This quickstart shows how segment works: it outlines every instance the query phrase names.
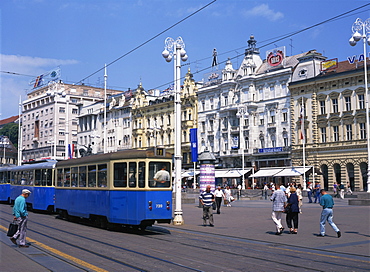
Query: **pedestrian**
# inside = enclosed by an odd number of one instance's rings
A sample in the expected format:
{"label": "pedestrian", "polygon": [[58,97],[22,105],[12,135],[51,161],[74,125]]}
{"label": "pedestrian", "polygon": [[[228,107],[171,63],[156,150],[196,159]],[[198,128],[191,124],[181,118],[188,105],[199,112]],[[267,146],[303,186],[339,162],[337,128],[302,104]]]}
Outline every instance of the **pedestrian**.
{"label": "pedestrian", "polygon": [[28,198],[31,193],[28,189],[22,189],[22,194],[18,196],[15,200],[13,208],[14,221],[15,219],[18,225],[18,229],[17,231],[10,239],[16,246],[17,244],[17,239],[19,239],[19,245],[17,245],[21,248],[27,248],[30,246],[26,245],[26,236],[27,228],[28,214],[27,209],[26,198]]}
{"label": "pedestrian", "polygon": [[338,197],[338,186],[337,182],[334,182],[333,187],[334,197]]}
{"label": "pedestrian", "polygon": [[339,187],[340,191],[340,198],[343,199],[344,199],[344,194],[345,188],[343,183],[340,183]]}
{"label": "pedestrian", "polygon": [[220,214],[220,209],[222,201],[225,197],[224,193],[221,189],[221,186],[218,186],[217,189],[214,194],[215,195],[215,199],[217,214]]}
{"label": "pedestrian", "polygon": [[268,187],[266,182],[265,181],[264,186],[262,193],[264,197],[265,200],[267,200],[267,198],[269,187]]}
{"label": "pedestrian", "polygon": [[347,181],[346,188],[346,194],[350,193],[352,196],[353,193],[351,189],[350,183]]}
{"label": "pedestrian", "polygon": [[312,197],[313,189],[312,184],[313,183],[309,182],[307,190],[307,193],[309,201],[308,203],[312,203],[313,201],[312,202]]}
{"label": "pedestrian", "polygon": [[296,193],[298,197],[299,205],[298,203],[299,208],[299,212],[302,213],[301,206],[302,208],[303,203],[302,188],[301,184],[298,184],[296,188]]}
{"label": "pedestrian", "polygon": [[241,194],[242,186],[240,183],[237,187],[238,190],[237,199],[240,200]]}
{"label": "pedestrian", "polygon": [[275,188],[277,190],[275,190],[269,199],[274,202],[273,203],[272,219],[276,226],[277,230],[276,235],[281,235],[284,229],[284,228],[281,221],[282,214],[284,210],[287,200],[285,193],[280,189],[280,185],[276,183]]}
{"label": "pedestrian", "polygon": [[206,225],[207,218],[209,220],[209,224],[212,228],[214,226],[213,213],[213,209],[212,207],[215,200],[214,196],[211,192],[211,187],[209,184],[206,188],[206,191],[201,194],[200,196],[200,200],[203,207],[203,226],[207,226]]}
{"label": "pedestrian", "polygon": [[225,197],[225,202],[226,206],[231,207],[232,198],[231,193],[230,187],[228,185],[224,191]]}
{"label": "pedestrian", "polygon": [[[294,187],[290,187],[290,195],[287,201],[286,207],[288,212],[287,211],[286,220],[287,226],[289,229],[289,233],[292,234],[297,234],[298,228],[298,215],[300,211],[299,204],[299,199],[297,193],[296,194],[297,189]],[[292,224],[293,221],[293,226]]]}
{"label": "pedestrian", "polygon": [[321,186],[319,182],[316,182],[314,189],[314,203],[320,203],[321,194],[320,193]]}
{"label": "pedestrian", "polygon": [[323,188],[320,192],[322,196],[320,202],[320,204],[323,208],[321,215],[320,224],[320,234],[317,236],[324,237],[325,235],[325,226],[327,220],[329,224],[333,229],[337,233],[337,238],[341,237],[341,232],[334,222],[333,221],[333,211],[334,201],[331,195],[327,194],[327,193]]}

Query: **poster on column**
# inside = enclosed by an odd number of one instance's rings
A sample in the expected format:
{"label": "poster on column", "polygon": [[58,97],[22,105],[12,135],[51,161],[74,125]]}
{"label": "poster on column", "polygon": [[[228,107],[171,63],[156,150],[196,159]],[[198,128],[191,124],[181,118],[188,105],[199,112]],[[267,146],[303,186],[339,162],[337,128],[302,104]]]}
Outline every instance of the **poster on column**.
{"label": "poster on column", "polygon": [[199,180],[200,186],[200,192],[201,192],[205,191],[207,186],[210,185],[211,187],[211,191],[214,191],[215,189],[215,166],[211,164],[204,164],[200,165],[200,182]]}

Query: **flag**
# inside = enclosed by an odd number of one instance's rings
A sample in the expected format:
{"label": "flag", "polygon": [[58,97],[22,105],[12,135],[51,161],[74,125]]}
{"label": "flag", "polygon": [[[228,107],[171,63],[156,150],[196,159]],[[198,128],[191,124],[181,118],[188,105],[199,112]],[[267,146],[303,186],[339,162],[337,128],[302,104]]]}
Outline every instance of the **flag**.
{"label": "flag", "polygon": [[190,129],[190,133],[191,147],[191,152],[192,162],[197,162],[198,160],[198,150],[197,133],[197,128],[193,128],[195,129]]}
{"label": "flag", "polygon": [[300,138],[301,140],[305,139],[304,130],[304,105],[302,104],[300,115],[300,125],[301,123]]}

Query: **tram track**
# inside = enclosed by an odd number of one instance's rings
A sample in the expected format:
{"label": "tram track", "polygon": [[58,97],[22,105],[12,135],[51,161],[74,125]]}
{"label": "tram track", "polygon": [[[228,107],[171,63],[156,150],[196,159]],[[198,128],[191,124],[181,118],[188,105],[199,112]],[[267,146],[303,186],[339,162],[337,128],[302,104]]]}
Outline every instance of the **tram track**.
{"label": "tram track", "polygon": [[[150,227],[145,231],[140,233],[140,237],[157,241],[160,243],[176,243],[188,248],[189,251],[200,250],[212,254],[215,248],[225,258],[242,258],[243,262],[248,263],[253,263],[257,260],[259,264],[254,264],[255,271],[265,271],[273,266],[275,271],[286,271],[287,267],[294,269],[299,269],[305,271],[325,271],[320,269],[314,269],[316,261],[311,261],[310,265],[305,264],[307,258],[303,256],[305,254],[314,254],[321,257],[330,256],[329,260],[320,259],[320,265],[335,266],[339,265],[333,261],[328,261],[337,259],[334,255],[339,256],[345,254],[339,254],[329,250],[321,250],[305,247],[294,247],[288,244],[282,243],[273,243],[264,241],[242,238],[229,235],[212,234],[207,232],[197,231],[192,231],[168,226],[162,227]],[[106,247],[108,252],[112,250],[122,251],[137,255],[150,260],[162,262],[168,265],[191,271],[203,271],[200,269],[182,264],[186,263],[190,260],[183,256],[176,256],[177,262],[168,260],[172,255],[166,256],[166,259],[121,246],[114,245],[103,241],[79,234],[73,233],[64,229],[51,226],[37,222],[31,222],[42,227],[73,236],[79,239],[85,239],[100,246]],[[48,235],[34,229],[29,230],[46,238],[54,240],[97,257],[104,259],[137,271],[150,271],[138,266],[133,265],[120,259],[110,257],[106,254],[99,253],[74,243],[64,241],[63,239],[56,238],[56,235]],[[291,263],[288,260],[293,257],[288,254],[293,250],[303,255],[299,258],[295,257],[295,261]],[[271,255],[275,255],[279,250],[279,258],[270,260],[260,256]],[[354,255],[346,254],[349,261],[359,261],[358,255]],[[349,264],[345,267],[354,270],[359,268]],[[225,240],[229,241],[230,245],[223,248]],[[260,249],[250,247],[251,244],[261,246]],[[173,233],[180,234],[175,237],[172,235],[165,235],[163,234]],[[185,238],[180,237],[185,234],[190,234]],[[2,212],[11,216],[11,213]],[[368,264],[368,261],[359,260]],[[162,234],[160,236],[151,234]],[[136,231],[132,234],[138,234]],[[248,255],[242,252],[248,252]],[[368,256],[361,256],[366,258]]]}

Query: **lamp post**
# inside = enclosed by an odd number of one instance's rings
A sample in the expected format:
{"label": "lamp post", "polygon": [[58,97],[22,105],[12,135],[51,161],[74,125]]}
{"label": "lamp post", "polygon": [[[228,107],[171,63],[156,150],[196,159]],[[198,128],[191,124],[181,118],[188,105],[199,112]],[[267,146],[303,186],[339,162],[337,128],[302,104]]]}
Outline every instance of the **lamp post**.
{"label": "lamp post", "polygon": [[353,22],[352,29],[352,36],[349,41],[351,46],[355,46],[359,40],[363,40],[364,64],[365,89],[366,120],[367,126],[366,134],[367,142],[368,163],[367,178],[367,192],[370,192],[370,131],[369,108],[369,97],[368,93],[367,70],[367,65],[366,61],[367,57],[366,48],[366,43],[370,46],[370,35],[369,37],[366,35],[370,34],[370,18],[364,21],[359,18],[358,17],[354,23]]}
{"label": "lamp post", "polygon": [[161,55],[167,60],[165,61],[170,62],[174,56],[174,74],[175,96],[174,103],[175,125],[175,134],[174,163],[175,173],[176,205],[174,213],[173,225],[180,225],[185,224],[182,217],[181,198],[181,170],[182,166],[181,147],[181,107],[180,84],[181,60],[186,61],[188,57],[185,50],[185,45],[181,37],[179,37],[175,40],[169,37],[165,41],[165,48]]}
{"label": "lamp post", "polygon": [[244,170],[245,160],[244,151],[245,147],[244,134],[244,128],[243,130],[244,124],[244,118],[246,117],[247,113],[246,108],[244,107],[240,107],[239,106],[238,111],[236,114],[237,118],[239,118],[240,122],[239,123],[239,135],[240,141],[239,139],[240,144],[239,145],[239,149],[241,150],[242,162],[242,190],[245,190],[245,183]]}

